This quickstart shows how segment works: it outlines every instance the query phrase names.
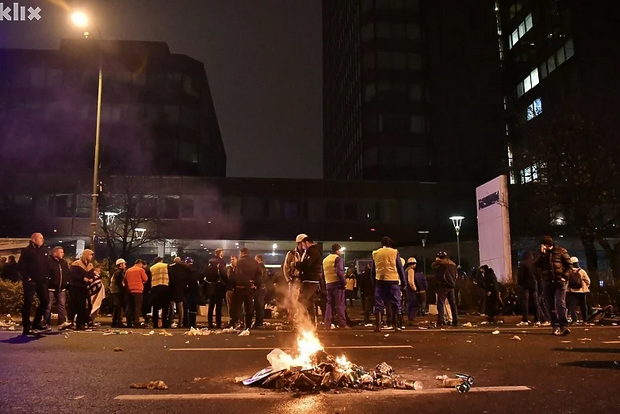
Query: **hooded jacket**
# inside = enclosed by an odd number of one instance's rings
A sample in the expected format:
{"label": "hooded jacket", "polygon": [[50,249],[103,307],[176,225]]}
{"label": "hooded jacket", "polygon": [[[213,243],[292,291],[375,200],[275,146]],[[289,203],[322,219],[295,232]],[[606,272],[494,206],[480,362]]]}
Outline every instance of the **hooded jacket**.
{"label": "hooded jacket", "polygon": [[524,261],[519,265],[518,272],[518,284],[522,289],[534,292],[538,292],[538,282],[536,274],[536,270],[533,262]]}
{"label": "hooded jacket", "polygon": [[48,290],[57,292],[59,291],[66,290],[69,285],[71,277],[71,273],[67,262],[63,259],[57,259],[53,257],[49,260],[48,286]]}
{"label": "hooded jacket", "polygon": [[322,257],[322,252],[319,246],[313,243],[306,251],[302,257],[301,261],[297,262],[295,265],[296,269],[300,271],[300,280],[304,283],[319,283],[321,276],[323,258]]}
{"label": "hooded jacket", "polygon": [[554,246],[551,251],[546,254],[541,254],[536,261],[536,267],[541,273],[542,280],[547,283],[566,283],[573,269],[569,254],[566,249],[558,246]]}
{"label": "hooded jacket", "polygon": [[591,282],[589,277],[587,273],[584,269],[580,268],[576,268],[573,272],[579,272],[581,279],[582,283],[581,288],[577,289],[568,287],[568,292],[575,293],[588,293],[589,291],[589,287]]}
{"label": "hooded jacket", "polygon": [[49,258],[47,253],[47,249],[43,246],[39,247],[32,240],[26,248],[22,249],[20,258],[18,263],[20,272],[22,276],[22,280],[26,283],[29,279],[38,284],[43,284],[47,283],[49,268]]}
{"label": "hooded jacket", "polygon": [[[73,262],[70,269],[71,275],[71,280],[70,284],[74,287],[87,289],[95,277],[94,272],[94,267],[92,263],[85,264],[81,259]],[[84,281],[85,278],[88,279],[88,283]]]}
{"label": "hooded jacket", "polygon": [[431,267],[436,270],[436,274],[435,279],[438,287],[454,289],[456,284],[457,270],[456,264],[447,257],[442,259],[438,259],[433,262]]}

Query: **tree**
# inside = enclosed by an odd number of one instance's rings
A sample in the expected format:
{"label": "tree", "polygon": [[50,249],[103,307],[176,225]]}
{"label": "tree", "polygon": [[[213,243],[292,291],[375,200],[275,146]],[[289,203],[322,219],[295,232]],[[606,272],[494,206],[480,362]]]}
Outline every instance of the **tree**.
{"label": "tree", "polygon": [[150,243],[162,240],[162,222],[159,218],[159,212],[157,198],[146,193],[139,177],[119,177],[116,183],[120,185],[110,194],[104,188],[99,198],[99,212],[102,222],[99,234],[105,242],[109,253],[110,263],[116,262],[118,252],[120,257],[127,258],[139,248]]}
{"label": "tree", "polygon": [[579,236],[585,249],[588,268],[596,283],[598,268],[595,243],[599,243],[605,251],[610,261],[614,278],[620,280],[620,226],[620,137],[616,123],[620,116],[620,95],[602,87],[574,89],[559,95],[541,115],[529,121],[521,129],[520,146],[516,149],[521,155],[515,162],[515,166],[521,171],[524,179],[534,181],[530,189],[520,194],[529,193],[522,201],[539,221],[546,213],[548,222],[554,221],[560,225],[566,224],[567,228]]}

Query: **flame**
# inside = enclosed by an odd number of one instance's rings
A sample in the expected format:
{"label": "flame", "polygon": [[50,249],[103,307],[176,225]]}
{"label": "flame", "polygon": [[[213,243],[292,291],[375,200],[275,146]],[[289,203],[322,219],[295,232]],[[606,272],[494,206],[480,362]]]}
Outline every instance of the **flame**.
{"label": "flame", "polygon": [[318,338],[317,338],[313,332],[309,331],[304,331],[298,339],[298,357],[293,360],[294,366],[301,366],[305,369],[309,369],[312,368],[312,363],[311,358],[315,353],[324,349]]}
{"label": "flame", "polygon": [[344,355],[340,357],[335,358],[338,365],[338,368],[342,370],[343,371],[347,371],[352,368],[351,367],[352,363],[346,359],[346,357]]}

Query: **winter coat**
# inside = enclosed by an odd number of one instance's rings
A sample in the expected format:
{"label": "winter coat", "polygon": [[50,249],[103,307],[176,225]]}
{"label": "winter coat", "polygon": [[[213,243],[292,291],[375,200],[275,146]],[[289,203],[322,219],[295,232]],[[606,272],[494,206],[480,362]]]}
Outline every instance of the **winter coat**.
{"label": "winter coat", "polygon": [[296,269],[300,271],[300,280],[305,283],[317,283],[318,285],[322,272],[322,261],[323,263],[322,251],[318,245],[314,244],[309,247],[304,254],[301,261],[295,264]]}
{"label": "winter coat", "polygon": [[454,289],[456,284],[457,270],[456,264],[448,258],[434,260],[432,264],[432,268],[436,270],[436,274],[435,279],[438,287],[445,288]]}
{"label": "winter coat", "polygon": [[188,280],[188,269],[184,264],[180,263],[174,263],[169,266],[168,270],[169,278],[169,287],[171,294],[172,301],[177,302],[184,302],[185,292],[187,288]]}
{"label": "winter coat", "polygon": [[260,277],[256,282],[257,287],[261,289],[267,288],[267,285],[269,281],[269,276],[268,271],[265,265],[261,263],[259,264],[258,264],[260,271]]}
{"label": "winter coat", "polygon": [[533,262],[523,262],[519,265],[518,272],[518,284],[522,289],[534,292],[538,292],[538,279],[536,274],[536,270]]}
{"label": "winter coat", "polygon": [[48,289],[58,292],[59,291],[66,290],[69,284],[71,277],[71,273],[69,269],[68,263],[63,259],[59,259],[51,258],[48,267],[49,271],[48,276]]}
{"label": "winter coat", "polygon": [[558,246],[554,246],[551,251],[546,254],[541,254],[536,261],[536,267],[540,270],[542,279],[546,283],[555,283],[559,284],[567,282],[573,269],[569,254],[568,254],[567,250]]}
{"label": "winter coat", "polygon": [[235,273],[234,282],[235,287],[242,287],[246,289],[252,288],[256,286],[262,275],[262,271],[258,263],[252,258],[248,256],[242,256],[238,261]]}
{"label": "winter coat", "polygon": [[289,283],[295,278],[299,277],[299,270],[297,270],[296,265],[301,259],[303,252],[296,249],[293,249],[287,253],[284,263],[282,268],[284,276]]}
{"label": "winter coat", "polygon": [[422,272],[416,272],[414,278],[416,289],[418,293],[424,292],[426,291],[428,287],[428,283],[426,275]]}
{"label": "winter coat", "polygon": [[571,288],[569,285],[568,290],[568,292],[575,293],[587,293],[589,292],[589,288],[591,281],[587,273],[584,269],[580,268],[578,268],[573,271],[579,272],[581,276],[582,285],[580,289]]}
{"label": "winter coat", "polygon": [[499,286],[497,278],[493,270],[489,268],[489,269],[485,271],[484,276],[485,286],[487,293],[491,293],[492,296],[496,296],[499,292]]}
{"label": "winter coat", "polygon": [[[82,260],[77,260],[72,263],[70,271],[71,277],[70,285],[74,287],[87,289],[95,277],[94,272],[94,268],[92,263],[85,264]],[[85,278],[89,281],[84,281]]]}
{"label": "winter coat", "polygon": [[29,245],[21,251],[21,255],[18,263],[20,272],[22,276],[22,280],[26,283],[29,279],[38,284],[43,284],[47,283],[49,268],[49,258],[47,254],[47,249],[43,246],[39,247],[31,241]]}
{"label": "winter coat", "polygon": [[144,284],[148,281],[148,277],[143,267],[139,265],[135,265],[130,268],[126,270],[125,275],[126,282],[128,289],[130,293],[144,293]]}
{"label": "winter coat", "polygon": [[374,297],[375,293],[375,289],[372,276],[371,269],[366,269],[358,276],[358,283],[361,293],[363,297]]}
{"label": "winter coat", "polygon": [[112,277],[110,283],[110,291],[112,294],[119,293],[125,293],[126,289],[125,288],[125,271],[119,268],[115,272]]}

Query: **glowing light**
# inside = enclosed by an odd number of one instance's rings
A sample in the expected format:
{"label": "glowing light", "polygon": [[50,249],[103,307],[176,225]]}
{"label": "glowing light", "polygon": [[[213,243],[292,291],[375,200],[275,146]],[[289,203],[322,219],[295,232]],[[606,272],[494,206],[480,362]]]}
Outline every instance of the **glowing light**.
{"label": "glowing light", "polygon": [[352,363],[346,359],[346,358],[344,355],[340,357],[335,358],[338,365],[338,368],[344,371],[347,371],[352,368],[351,367]]}
{"label": "glowing light", "polygon": [[82,27],[86,27],[88,24],[88,17],[84,12],[80,11],[77,11],[71,14],[71,20],[75,26]]}

